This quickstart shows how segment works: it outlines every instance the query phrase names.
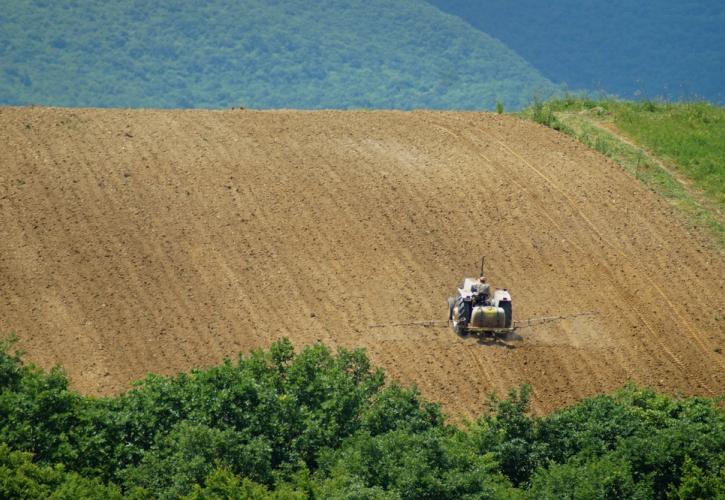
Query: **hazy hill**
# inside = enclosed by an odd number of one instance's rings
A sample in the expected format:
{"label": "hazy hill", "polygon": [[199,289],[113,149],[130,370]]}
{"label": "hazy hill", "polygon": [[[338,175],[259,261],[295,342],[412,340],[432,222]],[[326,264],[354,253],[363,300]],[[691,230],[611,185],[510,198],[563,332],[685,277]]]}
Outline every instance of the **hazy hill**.
{"label": "hazy hill", "polygon": [[484,2],[471,2],[467,0],[430,0],[433,4],[446,11],[460,16],[474,26],[499,39],[515,50],[553,82],[564,82],[572,89],[601,90],[627,98],[646,97],[690,98],[696,95],[721,104],[725,101],[725,3],[721,0],[644,0],[636,2],[629,0],[558,0],[551,2],[536,0],[488,0]]}
{"label": "hazy hill", "polygon": [[10,0],[4,3],[0,24],[0,103],[112,107],[226,107],[243,105],[258,108],[338,108],[361,107],[384,108],[492,108],[498,98],[510,108],[527,104],[535,90],[547,95],[555,87],[509,48],[457,18],[446,14],[421,0],[318,1],[214,0],[207,2],[179,1],[153,3],[127,0],[112,3],[95,0],[72,2]]}

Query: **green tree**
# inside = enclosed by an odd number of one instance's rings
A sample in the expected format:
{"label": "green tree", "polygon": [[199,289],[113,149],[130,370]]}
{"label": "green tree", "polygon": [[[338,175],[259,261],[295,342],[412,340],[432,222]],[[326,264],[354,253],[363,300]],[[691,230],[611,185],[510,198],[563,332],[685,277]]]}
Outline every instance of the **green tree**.
{"label": "green tree", "polygon": [[119,489],[112,485],[105,485],[96,479],[84,478],[75,473],[65,471],[62,465],[51,466],[34,464],[30,453],[11,451],[6,444],[0,444],[0,498],[37,498],[70,499],[82,498],[95,499],[120,499],[122,496]]}
{"label": "green tree", "polygon": [[538,440],[538,431],[537,422],[527,414],[530,401],[531,387],[524,384],[519,390],[512,389],[506,399],[500,400],[493,396],[489,402],[489,414],[481,417],[471,429],[471,439],[480,453],[493,452],[504,474],[516,485],[525,483],[533,472],[549,458],[549,452],[547,444]]}

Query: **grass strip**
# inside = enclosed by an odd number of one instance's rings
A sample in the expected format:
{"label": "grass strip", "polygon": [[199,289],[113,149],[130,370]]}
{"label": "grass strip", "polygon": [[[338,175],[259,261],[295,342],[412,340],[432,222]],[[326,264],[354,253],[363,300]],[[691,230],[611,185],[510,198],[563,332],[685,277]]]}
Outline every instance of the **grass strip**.
{"label": "grass strip", "polygon": [[722,214],[725,209],[725,108],[718,108],[706,103],[660,103],[649,101],[641,103],[626,102],[610,99],[595,99],[569,96],[563,99],[544,102],[536,101],[519,115],[567,134],[612,159],[639,180],[665,198],[684,213],[691,226],[704,228],[714,236],[717,250],[725,249],[725,226]]}

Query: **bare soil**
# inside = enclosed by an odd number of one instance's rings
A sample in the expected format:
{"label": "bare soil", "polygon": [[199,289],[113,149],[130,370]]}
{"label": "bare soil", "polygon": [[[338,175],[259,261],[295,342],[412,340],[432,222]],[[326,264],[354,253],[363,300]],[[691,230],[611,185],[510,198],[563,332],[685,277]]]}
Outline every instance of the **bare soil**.
{"label": "bare soil", "polygon": [[[691,234],[673,208],[610,161],[558,132],[511,117],[480,113],[414,112],[185,111],[0,108],[0,334],[16,333],[29,359],[44,367],[63,365],[77,390],[101,396],[122,391],[149,372],[168,374],[216,363],[287,336],[298,346],[319,342],[334,347],[365,347],[372,359],[398,381],[414,384],[456,417],[479,415],[489,392],[501,394],[525,381],[534,384],[534,409],[540,414],[631,381],[671,393],[710,396],[724,394],[725,361],[716,348],[725,348],[725,262],[701,235]],[[517,319],[594,311],[598,314],[521,330],[519,341],[487,342],[458,337],[449,329],[406,326],[369,329],[370,325],[446,319],[446,298],[465,274],[473,277],[481,254],[487,255],[489,282],[511,290]]]}

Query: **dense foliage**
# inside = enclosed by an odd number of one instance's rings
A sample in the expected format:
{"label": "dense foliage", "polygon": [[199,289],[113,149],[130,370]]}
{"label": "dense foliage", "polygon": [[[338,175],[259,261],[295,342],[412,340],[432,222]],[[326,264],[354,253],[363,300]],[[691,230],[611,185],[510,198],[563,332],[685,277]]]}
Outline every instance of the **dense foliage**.
{"label": "dense foliage", "polygon": [[548,2],[537,0],[488,0],[481,2],[466,0],[429,0],[444,11],[461,17],[479,29],[499,39],[515,50],[553,82],[565,82],[571,90],[601,91],[630,99],[663,97],[675,99],[697,97],[719,103],[725,103],[725,5],[721,0],[559,0]]}
{"label": "dense foliage", "polygon": [[307,2],[302,0],[235,0],[144,2],[134,0],[100,1],[7,0],[0,16],[0,104],[40,104],[60,106],[136,107],[163,107],[344,108],[402,108],[493,109],[498,99],[510,110],[527,104],[535,92],[548,95],[556,88],[511,49],[453,16],[446,15],[422,0],[364,0]]}
{"label": "dense foliage", "polygon": [[438,406],[424,401],[416,390],[385,383],[383,372],[372,368],[362,350],[341,350],[335,355],[322,345],[309,346],[297,355],[285,339],[262,351],[204,370],[168,377],[150,376],[126,394],[111,398],[96,399],[75,394],[60,369],[45,373],[25,363],[5,346],[0,355],[0,497],[114,498],[119,497],[210,498],[704,498],[725,494],[725,414],[716,402],[699,398],[675,399],[629,386],[611,396],[598,396],[544,418],[527,415],[530,390],[526,385],[503,400],[492,399],[484,416],[463,428],[447,424]]}

